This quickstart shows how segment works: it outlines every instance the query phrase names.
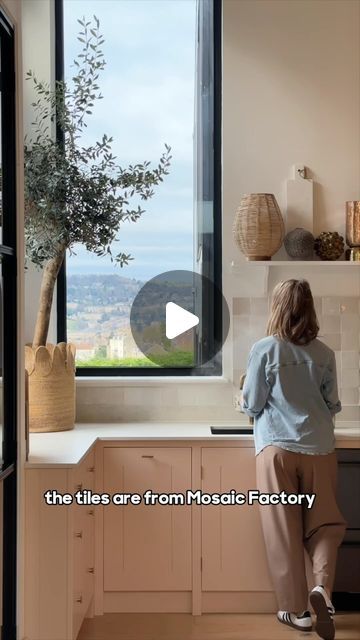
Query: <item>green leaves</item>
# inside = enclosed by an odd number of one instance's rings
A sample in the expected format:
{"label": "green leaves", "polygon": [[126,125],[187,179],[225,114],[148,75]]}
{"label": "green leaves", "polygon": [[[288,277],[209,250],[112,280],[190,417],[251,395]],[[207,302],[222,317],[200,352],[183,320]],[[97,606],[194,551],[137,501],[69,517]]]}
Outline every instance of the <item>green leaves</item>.
{"label": "green leaves", "polygon": [[[99,75],[105,67],[105,59],[101,48],[104,40],[99,30],[100,26],[98,18],[94,16],[92,21],[86,21],[85,17],[78,19],[81,29],[77,40],[83,45],[79,54],[74,61],[75,73],[70,83],[57,81],[53,90],[47,83],[39,81],[30,69],[25,76],[32,82],[37,96],[32,105],[34,113],[34,124],[33,137],[25,140],[25,233],[27,258],[39,266],[63,251],[64,246],[71,251],[74,245],[80,243],[100,257],[106,256],[121,267],[133,259],[130,255],[122,252],[114,256],[112,252],[112,243],[116,240],[121,224],[126,221],[136,222],[145,212],[133,199],[147,200],[154,196],[154,189],[169,172],[171,147],[166,144],[156,168],[151,168],[149,161],[123,168],[117,164],[111,148],[112,138],[104,134],[101,139],[88,146],[82,146],[79,141],[96,101],[103,98],[97,83]],[[65,146],[53,139],[51,123],[55,120],[64,133]]]}

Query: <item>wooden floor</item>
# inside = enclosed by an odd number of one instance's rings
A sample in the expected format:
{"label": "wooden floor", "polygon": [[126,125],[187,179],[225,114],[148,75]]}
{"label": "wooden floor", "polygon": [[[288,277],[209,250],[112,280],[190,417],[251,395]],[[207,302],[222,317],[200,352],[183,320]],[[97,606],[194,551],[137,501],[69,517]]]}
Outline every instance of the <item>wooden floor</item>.
{"label": "wooden floor", "polygon": [[[189,614],[147,614],[121,613],[123,614],[107,614],[89,619],[85,619],[77,640],[307,640],[320,638],[315,632],[309,633],[299,632],[283,625],[276,620],[276,616],[272,614],[204,614],[200,616],[193,616]],[[336,640],[360,640],[360,613],[337,613],[335,617],[336,631]]]}

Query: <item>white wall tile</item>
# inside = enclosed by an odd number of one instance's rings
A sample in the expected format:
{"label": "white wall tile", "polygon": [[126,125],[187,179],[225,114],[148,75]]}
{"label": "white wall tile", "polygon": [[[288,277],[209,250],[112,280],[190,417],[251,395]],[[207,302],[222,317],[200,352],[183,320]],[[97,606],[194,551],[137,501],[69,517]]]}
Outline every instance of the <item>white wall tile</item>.
{"label": "white wall tile", "polygon": [[245,349],[241,348],[237,343],[234,346],[233,359],[233,363],[236,368],[243,372],[245,372],[247,364],[250,347]]}
{"label": "white wall tile", "polygon": [[269,302],[268,297],[263,297],[259,298],[251,298],[250,301],[250,305],[251,315],[263,315],[268,316],[269,310]]}
{"label": "white wall tile", "polygon": [[250,313],[250,299],[248,298],[233,298],[233,314],[236,315],[249,315]]}
{"label": "white wall tile", "polygon": [[314,305],[317,316],[321,315],[322,313],[322,298],[317,296],[316,296],[312,299],[314,299]]}
{"label": "white wall tile", "polygon": [[323,322],[324,316],[320,313],[316,312],[316,316],[319,324],[320,329],[320,333],[323,333]]}
{"label": "white wall tile", "polygon": [[329,315],[340,314],[340,298],[334,296],[330,296],[328,297],[323,297],[322,300],[322,312],[324,316]]}
{"label": "white wall tile", "polygon": [[341,370],[342,363],[341,360],[341,356],[342,352],[338,350],[335,350],[335,358],[337,370],[338,375],[340,374]]}
{"label": "white wall tile", "polygon": [[340,391],[340,397],[342,405],[358,405],[359,403],[359,388],[342,388]]}
{"label": "white wall tile", "polygon": [[359,365],[359,351],[345,351],[345,350],[341,352],[341,364],[344,369],[354,369],[358,367]]}
{"label": "white wall tile", "polygon": [[335,351],[336,350],[340,350],[341,348],[341,337],[340,333],[328,334],[323,333],[325,334],[323,336],[319,336],[319,339],[332,349]]}
{"label": "white wall tile", "polygon": [[321,329],[324,334],[339,333],[340,333],[340,316],[338,315],[323,315],[322,320]]}
{"label": "white wall tile", "polygon": [[359,300],[358,298],[354,296],[355,297],[347,297],[341,298],[340,303],[340,311],[342,314],[353,313],[358,314],[359,312]]}
{"label": "white wall tile", "polygon": [[360,326],[360,318],[359,314],[354,314],[350,313],[348,314],[342,314],[341,317],[341,331],[342,333],[349,332],[359,332]]}
{"label": "white wall tile", "polygon": [[341,385],[343,389],[354,388],[360,387],[359,386],[360,382],[359,369],[344,369],[343,367],[342,372],[342,376]]}
{"label": "white wall tile", "polygon": [[336,421],[358,421],[360,418],[360,407],[358,406],[347,406],[343,407],[342,411],[337,414],[336,415]]}
{"label": "white wall tile", "polygon": [[162,388],[148,388],[140,387],[136,388],[132,387],[133,388],[124,388],[124,402],[126,405],[145,406],[161,406],[162,402]]}
{"label": "white wall tile", "polygon": [[242,315],[240,316],[235,316],[233,319],[233,334],[235,339],[240,336],[245,334],[249,336],[250,322],[250,316],[248,315]]}
{"label": "white wall tile", "polygon": [[359,348],[359,334],[356,332],[351,332],[341,333],[341,349],[344,350],[353,350],[357,348]]}

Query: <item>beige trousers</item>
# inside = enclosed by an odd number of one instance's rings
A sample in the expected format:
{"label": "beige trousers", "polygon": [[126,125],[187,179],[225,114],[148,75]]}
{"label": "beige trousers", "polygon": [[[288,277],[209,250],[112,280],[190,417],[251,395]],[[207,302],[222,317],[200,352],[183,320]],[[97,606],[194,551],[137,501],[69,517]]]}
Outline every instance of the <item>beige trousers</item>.
{"label": "beige trousers", "polygon": [[338,547],[345,534],[346,523],[337,505],[336,496],[337,461],[335,452],[324,455],[310,455],[292,452],[272,445],[264,448],[256,457],[257,489],[263,493],[279,493],[284,490],[288,493],[315,493],[316,497],[312,508],[308,509],[306,505],[259,505],[260,514],[270,574],[272,579],[278,603],[279,610],[298,612],[308,609],[308,588],[305,567],[304,547],[309,555],[312,565],[315,585],[321,584],[332,592],[334,580]]}

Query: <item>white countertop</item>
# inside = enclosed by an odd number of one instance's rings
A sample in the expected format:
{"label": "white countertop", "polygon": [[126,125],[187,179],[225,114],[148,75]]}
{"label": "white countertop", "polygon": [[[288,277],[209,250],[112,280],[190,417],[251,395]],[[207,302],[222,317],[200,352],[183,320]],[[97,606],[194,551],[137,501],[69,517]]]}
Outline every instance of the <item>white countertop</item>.
{"label": "white countertop", "polygon": [[[30,433],[29,459],[24,466],[28,468],[51,467],[71,467],[79,463],[91,447],[97,440],[126,441],[143,440],[154,441],[185,440],[190,441],[241,440],[253,441],[253,435],[246,434],[236,435],[213,435],[210,430],[210,426],[237,427],[250,428],[246,417],[241,416],[238,421],[224,421],[184,423],[170,422],[96,423],[78,423],[73,430],[49,433]],[[360,447],[360,424],[356,422],[337,422],[335,429],[337,446]]]}

